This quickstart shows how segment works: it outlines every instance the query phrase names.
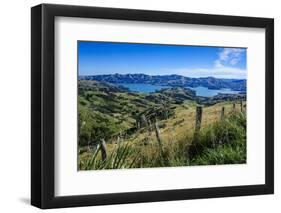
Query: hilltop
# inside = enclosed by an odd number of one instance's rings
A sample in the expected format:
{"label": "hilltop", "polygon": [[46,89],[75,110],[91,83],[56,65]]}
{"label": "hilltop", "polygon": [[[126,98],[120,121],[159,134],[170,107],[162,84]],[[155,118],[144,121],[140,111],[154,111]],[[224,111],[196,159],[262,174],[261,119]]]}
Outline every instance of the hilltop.
{"label": "hilltop", "polygon": [[246,79],[221,79],[212,77],[198,78],[192,78],[179,75],[157,75],[135,74],[119,74],[115,74],[101,75],[97,75],[79,76],[79,80],[93,80],[101,82],[114,83],[141,83],[166,86],[171,86],[176,87],[174,86],[187,87],[197,87],[199,86],[206,87],[209,89],[228,89],[245,92],[246,90]]}
{"label": "hilltop", "polygon": [[[242,163],[246,162],[246,118],[245,113],[246,101],[246,94],[220,94],[211,98],[197,96],[194,90],[177,86],[166,88],[150,93],[131,92],[127,88],[114,84],[92,80],[78,80],[78,103],[79,123],[78,127],[79,141],[79,169],[85,170],[92,169],[136,168],[170,166],[178,166],[208,164]],[[200,151],[193,157],[187,156],[187,150],[191,149],[195,124],[196,110],[198,105],[202,105],[203,111],[200,134],[201,146]],[[101,142],[106,143],[108,159],[104,161],[98,153]],[[222,107],[225,115],[226,119],[222,119]],[[237,108],[232,106],[236,102]]]}
{"label": "hilltop", "polygon": [[176,109],[185,105],[188,103],[194,105],[197,103],[209,106],[220,102],[238,100],[246,100],[246,94],[230,95],[225,95],[221,94],[210,98],[198,97],[193,90],[181,87],[175,87],[162,89],[152,93],[135,93],[129,91],[124,87],[108,83],[100,82],[92,80],[80,80],[78,86],[78,106],[79,118],[81,122],[87,121],[87,124],[81,127],[81,132],[80,145],[86,145],[90,137],[93,142],[100,140],[98,139],[101,137],[109,139],[122,132],[130,133],[135,131],[143,116],[151,120],[158,119],[166,119],[174,115]]}

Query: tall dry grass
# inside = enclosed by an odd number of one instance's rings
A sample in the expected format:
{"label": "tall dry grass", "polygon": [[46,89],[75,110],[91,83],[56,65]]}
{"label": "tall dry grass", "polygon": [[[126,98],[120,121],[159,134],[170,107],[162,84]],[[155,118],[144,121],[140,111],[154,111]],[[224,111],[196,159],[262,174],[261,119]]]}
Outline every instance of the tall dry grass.
{"label": "tall dry grass", "polygon": [[130,142],[117,144],[108,157],[105,161],[102,161],[100,155],[100,148],[99,146],[85,159],[80,160],[79,166],[80,170],[90,170],[113,169],[135,168],[168,167],[199,165],[237,164],[246,163],[246,114],[236,112],[231,114],[224,119],[213,123],[208,126],[201,129],[199,133],[199,142],[196,144],[192,144],[193,139],[190,135],[179,141],[168,141],[160,146],[157,142],[153,142],[147,145],[139,144],[130,145]]}

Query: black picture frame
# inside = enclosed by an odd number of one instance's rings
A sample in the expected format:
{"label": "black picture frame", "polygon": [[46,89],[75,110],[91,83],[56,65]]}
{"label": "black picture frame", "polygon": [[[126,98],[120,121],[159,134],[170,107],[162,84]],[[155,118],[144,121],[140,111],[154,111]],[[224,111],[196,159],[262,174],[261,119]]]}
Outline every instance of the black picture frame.
{"label": "black picture frame", "polygon": [[[70,207],[113,204],[148,202],[176,200],[204,198],[215,198],[220,197],[270,194],[274,193],[274,20],[269,18],[262,18],[214,15],[171,12],[107,8],[97,7],[74,6],[46,4],[42,4],[31,8],[31,125],[31,204],[37,207],[45,209],[49,208]],[[265,63],[266,106],[265,115],[266,126],[265,149],[265,184],[257,185],[236,186],[207,188],[153,191],[122,193],[65,196],[57,197],[54,194],[55,185],[54,156],[55,107],[54,62],[55,57],[54,50],[54,21],[57,16],[109,19],[154,22],[228,26],[259,28],[264,28],[266,33]]]}

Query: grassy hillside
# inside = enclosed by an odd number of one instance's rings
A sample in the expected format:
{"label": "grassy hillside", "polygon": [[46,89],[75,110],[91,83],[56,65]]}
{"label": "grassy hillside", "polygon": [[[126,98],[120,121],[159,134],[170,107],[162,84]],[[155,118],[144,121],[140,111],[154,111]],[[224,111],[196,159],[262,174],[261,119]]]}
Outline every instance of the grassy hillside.
{"label": "grassy hillside", "polygon": [[[202,165],[207,164],[246,163],[246,125],[245,102],[243,104],[242,112],[239,104],[233,110],[233,99],[238,103],[246,97],[244,96],[225,99],[225,96],[210,101],[205,99],[206,104],[203,108],[201,127],[200,131],[196,137],[197,144],[194,137],[196,106],[200,103],[192,90],[179,87],[161,90],[151,94],[132,93],[121,87],[94,81],[79,81],[78,109],[79,113],[79,170],[98,169],[135,168],[171,166]],[[101,140],[105,141],[107,156],[106,160],[101,159]],[[225,110],[225,116],[221,120],[221,112],[223,106]]]}

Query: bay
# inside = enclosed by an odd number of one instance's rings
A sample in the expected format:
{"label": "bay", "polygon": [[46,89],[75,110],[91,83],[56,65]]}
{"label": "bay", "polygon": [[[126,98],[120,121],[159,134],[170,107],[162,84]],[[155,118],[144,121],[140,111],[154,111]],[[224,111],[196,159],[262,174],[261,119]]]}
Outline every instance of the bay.
{"label": "bay", "polygon": [[139,92],[146,93],[155,92],[156,90],[160,90],[164,88],[170,88],[170,86],[165,86],[149,84],[137,83],[120,83],[116,84],[127,88],[131,91],[134,92]]}
{"label": "bay", "polygon": [[[161,89],[166,88],[171,88],[171,86],[165,86],[149,84],[137,83],[120,83],[116,84],[127,88],[131,91],[134,92],[149,93],[154,92]],[[185,87],[196,91],[196,95],[199,96],[208,97],[212,97],[220,93],[225,94],[238,94],[239,92],[240,91],[235,91],[228,89],[221,89],[217,90],[209,89],[206,87],[198,86],[200,87],[193,87],[195,88],[189,87]]]}
{"label": "bay", "polygon": [[186,87],[188,88],[196,91],[196,95],[199,96],[208,97],[212,97],[219,94],[219,93],[224,94],[237,94],[240,92],[238,91],[234,91],[230,89],[221,89],[217,90],[209,89],[206,87],[198,86],[200,87],[193,87],[195,88],[190,87]]}

